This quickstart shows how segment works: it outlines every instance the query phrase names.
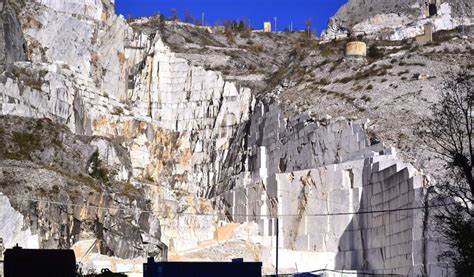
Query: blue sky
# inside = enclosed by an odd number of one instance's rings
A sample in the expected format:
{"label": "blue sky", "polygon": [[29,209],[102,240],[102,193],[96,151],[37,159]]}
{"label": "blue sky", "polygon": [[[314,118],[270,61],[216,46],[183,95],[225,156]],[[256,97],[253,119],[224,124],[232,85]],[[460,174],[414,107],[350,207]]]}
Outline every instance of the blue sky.
{"label": "blue sky", "polygon": [[201,18],[202,11],[205,15],[205,21],[211,25],[217,22],[227,19],[233,19],[237,20],[243,18],[250,20],[250,24],[255,28],[259,29],[263,28],[263,21],[268,20],[274,21],[274,17],[277,16],[277,28],[280,30],[289,26],[292,20],[294,30],[300,29],[304,29],[306,19],[312,18],[313,22],[313,28],[319,33],[326,27],[328,19],[348,0],[115,0],[116,13],[126,16],[145,16],[154,14],[158,12],[168,15],[171,13],[171,9],[176,8],[179,17],[184,17],[185,11],[188,11],[197,18]]}

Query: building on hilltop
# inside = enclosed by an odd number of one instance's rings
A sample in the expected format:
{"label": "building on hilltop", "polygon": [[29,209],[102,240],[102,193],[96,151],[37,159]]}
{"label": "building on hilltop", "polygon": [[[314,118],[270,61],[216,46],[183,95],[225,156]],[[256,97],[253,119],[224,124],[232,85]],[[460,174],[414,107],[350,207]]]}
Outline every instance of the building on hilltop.
{"label": "building on hilltop", "polygon": [[416,37],[416,43],[422,45],[433,41],[433,25],[431,24],[425,24],[423,28],[424,32],[423,34]]}
{"label": "building on hilltop", "polygon": [[271,32],[272,30],[272,26],[270,21],[266,21],[265,23],[264,21],[264,26],[263,31],[266,32]]}
{"label": "building on hilltop", "polygon": [[438,11],[438,6],[440,3],[436,0],[427,0],[429,1],[425,1],[424,6],[423,14],[425,17],[429,17],[437,15]]}
{"label": "building on hilltop", "polygon": [[347,57],[366,57],[367,53],[367,44],[361,41],[351,41],[347,43],[345,47],[345,53]]}

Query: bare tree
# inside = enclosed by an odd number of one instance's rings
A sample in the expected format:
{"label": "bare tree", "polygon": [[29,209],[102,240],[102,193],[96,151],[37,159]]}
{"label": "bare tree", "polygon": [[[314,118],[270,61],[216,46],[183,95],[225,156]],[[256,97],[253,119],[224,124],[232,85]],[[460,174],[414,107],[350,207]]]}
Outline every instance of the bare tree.
{"label": "bare tree", "polygon": [[178,21],[177,9],[176,8],[172,8],[171,11],[171,15],[169,19],[173,21]]}
{"label": "bare tree", "polygon": [[457,275],[467,276],[474,272],[474,182],[473,174],[474,148],[473,134],[474,130],[474,92],[473,87],[474,83],[472,72],[465,70],[457,73],[453,73],[444,80],[439,96],[439,101],[431,106],[431,116],[423,120],[420,134],[428,148],[444,161],[446,171],[445,176],[437,185],[437,200],[445,204],[443,209],[436,212],[437,226],[446,243],[449,247],[448,251],[444,252],[443,256],[451,259]]}
{"label": "bare tree", "polygon": [[307,34],[307,38],[310,39],[312,34],[312,30],[311,30],[313,22],[312,18],[309,18],[305,20],[305,30]]}
{"label": "bare tree", "polygon": [[197,26],[198,26],[202,25],[202,21],[195,17],[189,10],[185,10],[184,17],[184,18],[183,22],[193,24]]}

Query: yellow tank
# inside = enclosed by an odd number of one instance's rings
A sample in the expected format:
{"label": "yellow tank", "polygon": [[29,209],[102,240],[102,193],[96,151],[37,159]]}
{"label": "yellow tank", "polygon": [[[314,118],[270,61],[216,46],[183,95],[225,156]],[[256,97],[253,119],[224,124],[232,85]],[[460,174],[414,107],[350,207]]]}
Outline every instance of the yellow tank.
{"label": "yellow tank", "polygon": [[346,46],[345,50],[346,56],[358,56],[365,57],[367,53],[367,48],[366,43],[359,41],[351,41],[346,44]]}

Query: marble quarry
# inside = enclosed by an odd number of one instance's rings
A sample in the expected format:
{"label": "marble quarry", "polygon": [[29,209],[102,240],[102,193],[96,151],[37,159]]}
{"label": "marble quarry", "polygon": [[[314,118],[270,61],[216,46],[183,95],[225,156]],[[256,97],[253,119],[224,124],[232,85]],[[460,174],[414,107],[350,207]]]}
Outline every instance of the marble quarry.
{"label": "marble quarry", "polygon": [[334,39],[344,38],[349,34],[357,36],[361,35],[368,38],[391,40],[402,40],[416,37],[418,35],[423,33],[424,25],[429,24],[433,25],[433,31],[448,30],[461,26],[469,26],[473,24],[472,19],[472,5],[468,2],[453,0],[435,1],[437,2],[432,4],[436,7],[436,13],[431,15],[425,13],[425,2],[413,0],[402,0],[398,1],[382,0],[350,0],[332,17],[326,30],[323,31],[322,38],[327,41]]}
{"label": "marble quarry", "polygon": [[[158,216],[133,221],[136,236],[130,237],[134,251],[126,251],[127,244],[113,243],[114,254],[97,251],[91,256],[103,265],[119,263],[121,268],[136,268],[137,260],[149,254],[145,244],[166,245],[171,254],[208,247],[218,240],[215,235],[223,224],[255,224],[256,229],[245,243],[259,245],[263,250],[257,251],[266,268],[273,269],[275,254],[275,218],[279,216],[281,268],[305,270],[328,269],[369,271],[376,274],[445,275],[445,264],[437,260],[438,239],[427,229],[426,211],[417,208],[424,204],[426,177],[412,166],[397,157],[395,149],[369,140],[366,120],[332,119],[319,119],[270,97],[258,96],[248,88],[228,80],[219,72],[205,69],[177,56],[163,41],[158,30],[136,32],[123,18],[114,14],[113,1],[100,0],[74,1],[27,1],[20,12],[15,12],[7,0],[2,19],[7,14],[22,30],[2,32],[2,37],[13,36],[18,43],[25,41],[26,49],[15,54],[0,40],[3,53],[9,53],[2,61],[7,70],[0,75],[0,115],[33,118],[47,118],[56,124],[63,124],[73,134],[92,138],[87,147],[97,152],[99,159],[114,170],[113,181],[130,183],[144,199],[130,204],[133,209],[149,209]],[[6,193],[0,196],[0,204],[7,212],[0,214],[0,222],[8,222],[10,227],[0,229],[0,235],[8,247],[15,241],[26,241],[27,245],[45,246],[39,235],[22,226],[28,226],[23,217],[32,218],[24,209],[21,214],[12,207]],[[71,242],[82,254],[96,238],[97,234],[80,232]],[[100,254],[109,254],[110,259],[96,257]],[[109,140],[121,146],[114,148]]]}
{"label": "marble quarry", "polygon": [[[309,271],[326,267],[330,268],[368,271],[376,274],[427,275],[436,276],[450,273],[431,251],[440,247],[439,241],[427,231],[428,222],[420,208],[424,202],[426,177],[410,165],[398,159],[394,148],[388,148],[380,143],[370,145],[363,122],[349,122],[343,119],[330,124],[312,121],[308,115],[295,115],[284,117],[288,112],[275,105],[266,106],[260,103],[256,108],[250,123],[250,128],[248,166],[249,171],[240,174],[230,190],[226,189],[222,198],[228,209],[225,213],[236,216],[232,220],[239,222],[258,222],[259,234],[267,238],[267,243],[274,245],[275,231],[275,218],[279,215],[280,246],[287,251],[281,259],[289,266],[296,264],[298,268]],[[323,260],[321,263],[308,263],[308,260]]]}

